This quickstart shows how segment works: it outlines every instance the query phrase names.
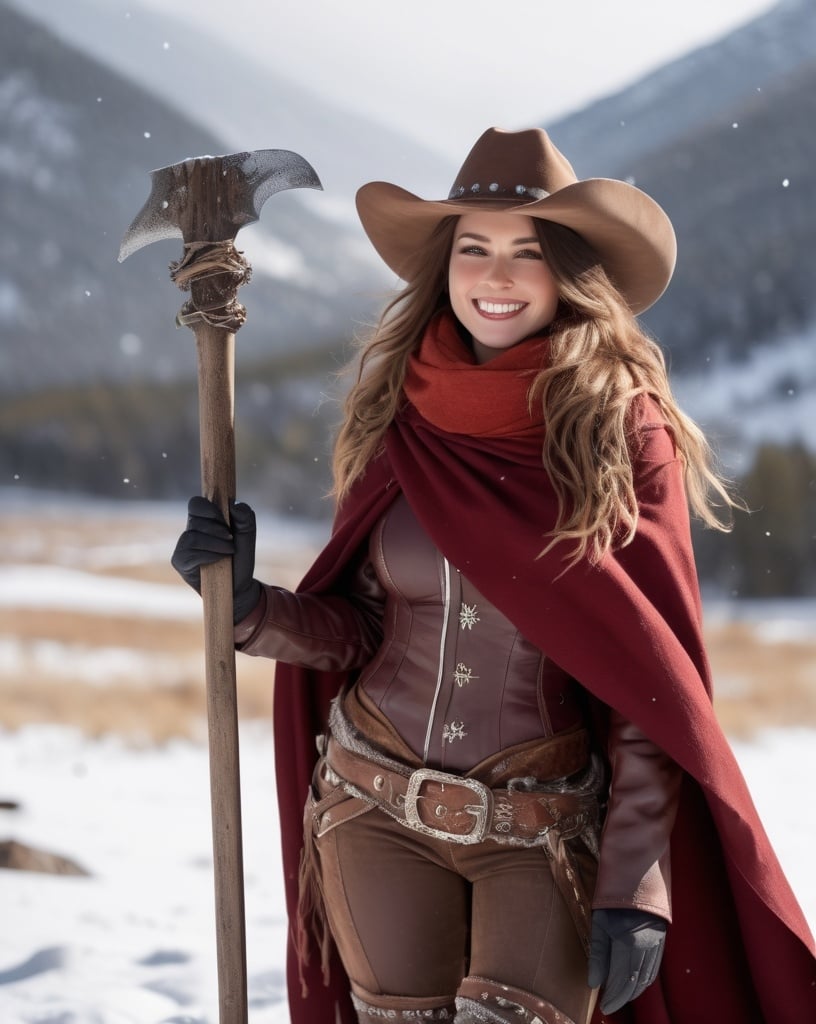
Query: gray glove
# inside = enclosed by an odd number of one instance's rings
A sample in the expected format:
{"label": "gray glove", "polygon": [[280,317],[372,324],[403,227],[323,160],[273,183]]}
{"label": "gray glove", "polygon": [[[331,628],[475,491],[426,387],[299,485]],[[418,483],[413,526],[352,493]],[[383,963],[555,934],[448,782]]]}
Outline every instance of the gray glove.
{"label": "gray glove", "polygon": [[196,496],[189,500],[187,527],[181,535],[171,558],[171,564],[187,583],[200,594],[201,590],[200,569],[202,565],[212,564],[226,557],[232,556],[233,590],[233,619],[236,624],[244,619],[255,607],[261,597],[261,585],[254,577],[256,529],[255,513],[246,503],[230,503],[231,528],[226,522],[217,506],[204,497]]}
{"label": "gray glove", "polygon": [[667,927],[665,919],[639,909],[595,909],[592,914],[591,945],[589,964],[589,984],[592,989],[602,986],[601,1011],[609,1015],[637,997],[656,979],[661,962]]}

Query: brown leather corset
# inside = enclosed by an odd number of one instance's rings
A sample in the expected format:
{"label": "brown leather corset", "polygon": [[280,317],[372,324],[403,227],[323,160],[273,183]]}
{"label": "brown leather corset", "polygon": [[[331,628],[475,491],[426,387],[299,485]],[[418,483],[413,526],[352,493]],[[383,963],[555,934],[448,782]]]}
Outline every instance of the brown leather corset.
{"label": "brown leather corset", "polygon": [[372,533],[368,554],[385,593],[383,641],[372,662],[362,672],[357,683],[424,764],[463,773],[491,755],[517,744],[548,737],[582,722],[578,684],[525,639],[511,623],[479,593],[467,577],[442,556],[418,524],[405,498],[399,497]]}

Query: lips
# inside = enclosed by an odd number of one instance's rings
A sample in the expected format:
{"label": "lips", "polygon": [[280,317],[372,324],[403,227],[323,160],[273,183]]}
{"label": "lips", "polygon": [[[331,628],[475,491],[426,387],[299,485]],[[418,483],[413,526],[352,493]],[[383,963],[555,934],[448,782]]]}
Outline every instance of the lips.
{"label": "lips", "polygon": [[492,318],[508,318],[514,316],[526,308],[527,303],[521,302],[499,302],[482,299],[474,300],[474,305],[480,314]]}

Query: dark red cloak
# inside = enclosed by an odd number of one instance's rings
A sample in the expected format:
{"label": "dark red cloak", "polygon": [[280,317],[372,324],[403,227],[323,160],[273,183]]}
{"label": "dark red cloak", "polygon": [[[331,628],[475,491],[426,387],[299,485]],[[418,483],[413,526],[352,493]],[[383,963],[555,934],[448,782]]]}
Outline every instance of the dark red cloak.
{"label": "dark red cloak", "polygon": [[[659,979],[637,1000],[606,1019],[597,1009],[592,1023],[639,1024],[799,1024],[816,1019],[816,965],[813,938],[762,827],[743,778],[712,709],[710,673],[701,632],[701,610],[682,475],[670,435],[656,415],[644,424],[634,472],[641,516],[635,540],[594,567],[584,561],[564,573],[564,547],[537,559],[555,518],[555,497],[540,464],[540,445],[516,438],[477,438],[438,430],[409,405],[389,431],[385,454],[375,461],[340,511],[331,539],[300,586],[311,592],[342,591],[346,569],[367,542],[369,532],[400,489],[440,551],[532,641],[599,700],[635,723],[685,770],[686,776],[672,842],[673,916]],[[303,808],[315,758],[314,735],[324,729],[328,704],[343,681],[339,675],[309,672],[278,664],[275,689],[275,752],[289,921],[294,921]],[[354,1024],[346,977],[335,959],[329,987],[323,985],[318,955],[313,955],[304,975],[309,994],[303,998],[290,930],[288,975],[292,1024],[334,1024],[339,1006],[343,1024]]]}

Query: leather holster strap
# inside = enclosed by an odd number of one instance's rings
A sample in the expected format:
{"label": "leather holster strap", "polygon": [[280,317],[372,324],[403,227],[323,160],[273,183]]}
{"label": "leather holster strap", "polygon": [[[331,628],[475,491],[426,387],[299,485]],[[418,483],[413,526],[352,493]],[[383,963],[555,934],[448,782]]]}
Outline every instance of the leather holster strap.
{"label": "leather holster strap", "polygon": [[488,838],[500,842],[536,844],[544,841],[550,830],[557,830],[565,839],[580,834],[593,819],[597,805],[596,794],[500,788],[491,789],[477,779],[458,776],[427,768],[398,772],[343,747],[330,735],[326,748],[324,764],[319,766],[320,771],[332,773],[347,792],[372,802],[408,827],[423,834],[461,844],[478,843]]}
{"label": "leather holster strap", "polygon": [[533,741],[508,748],[481,761],[465,774],[469,778],[475,778],[491,788],[506,786],[512,779],[533,778],[540,782],[569,777],[584,769],[590,761],[590,739],[588,730],[582,727],[556,734],[548,739]]}

